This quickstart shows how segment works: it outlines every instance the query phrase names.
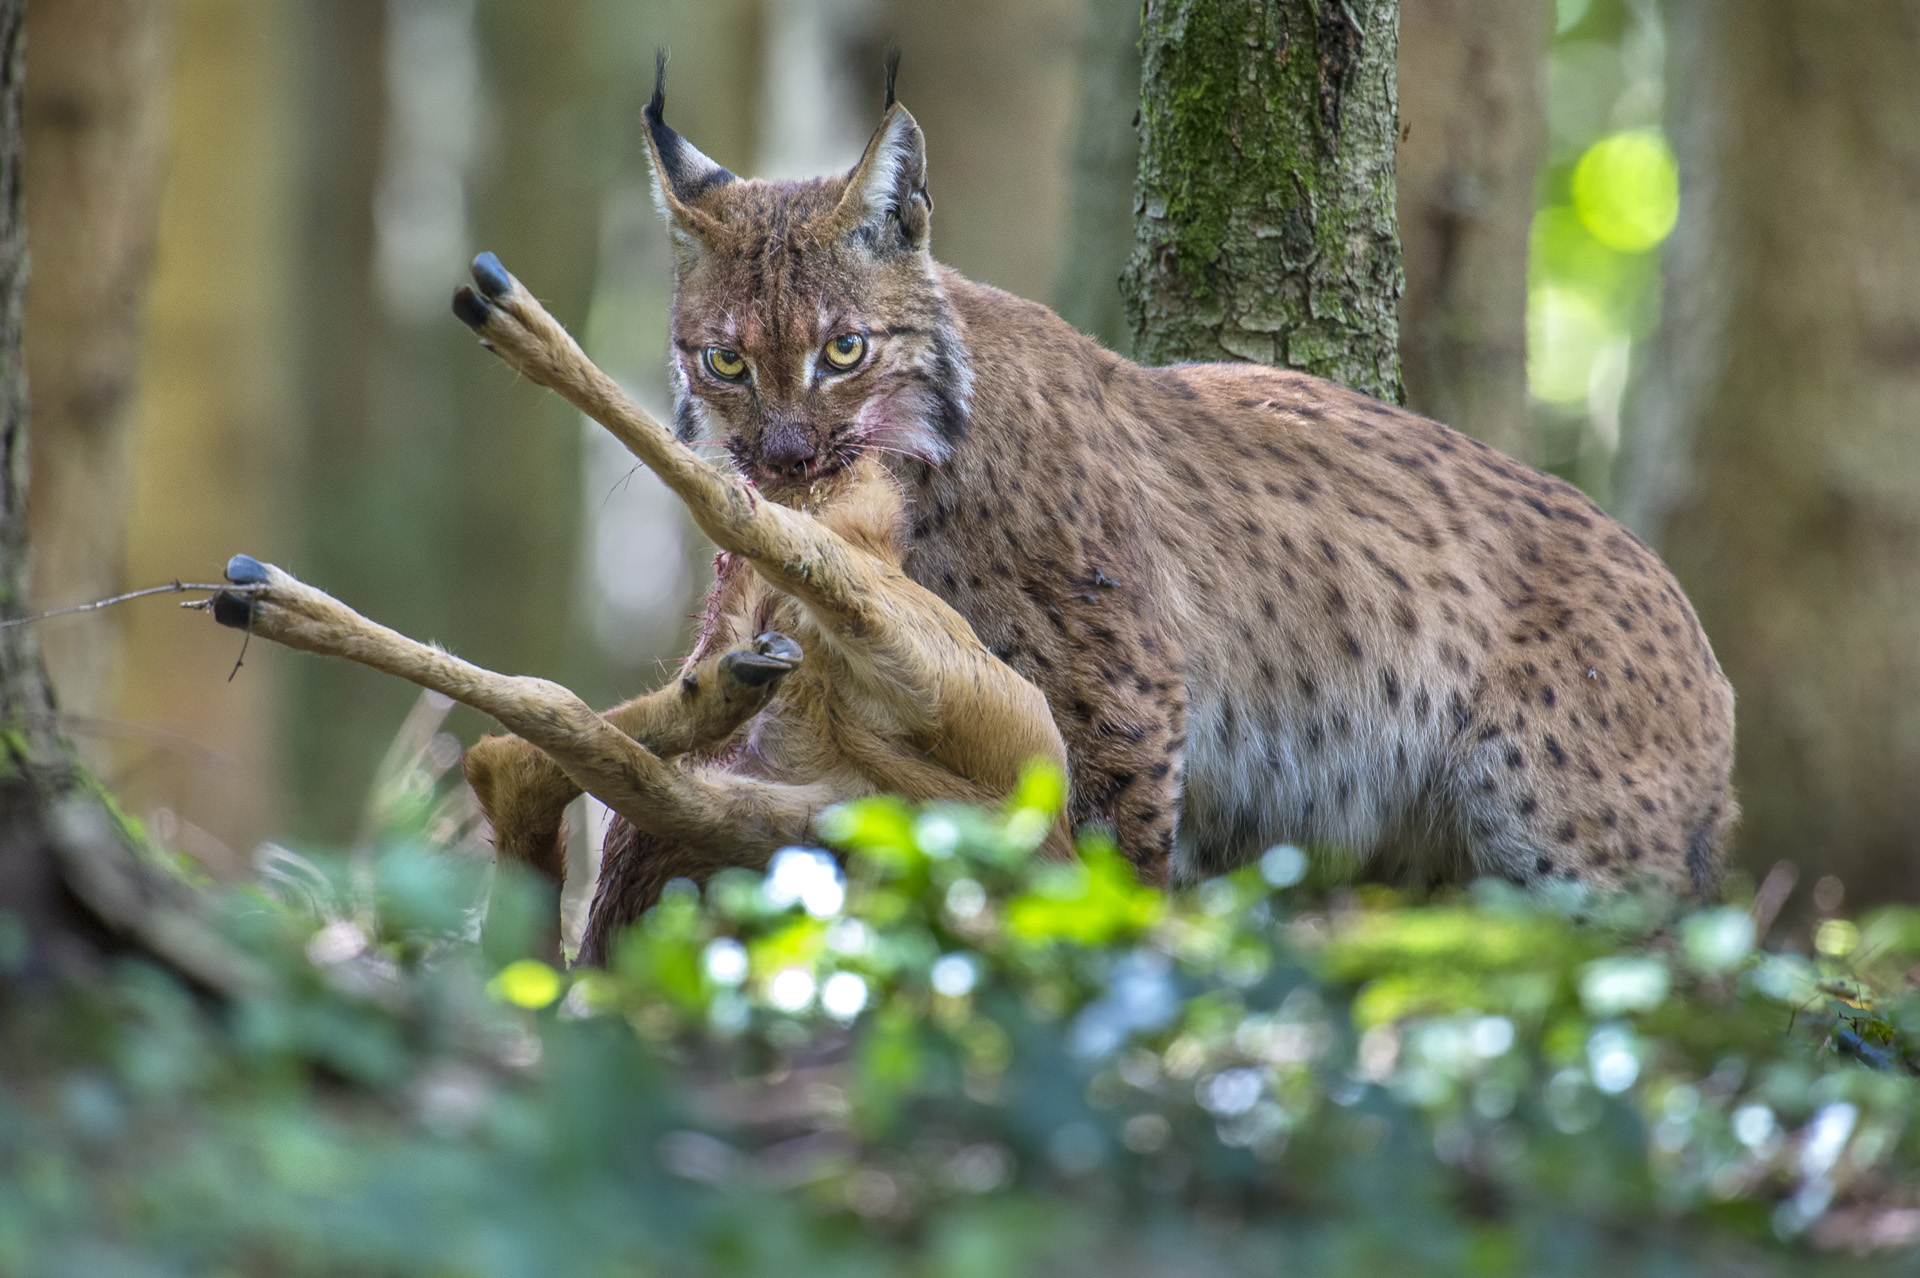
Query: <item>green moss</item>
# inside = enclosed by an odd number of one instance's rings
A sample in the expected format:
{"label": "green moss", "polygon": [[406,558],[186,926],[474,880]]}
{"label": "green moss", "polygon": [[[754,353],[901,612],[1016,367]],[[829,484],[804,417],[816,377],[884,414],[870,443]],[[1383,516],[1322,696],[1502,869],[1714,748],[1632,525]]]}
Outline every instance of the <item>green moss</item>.
{"label": "green moss", "polygon": [[[1150,72],[1171,86],[1162,110],[1145,117],[1149,149],[1170,159],[1165,220],[1177,270],[1188,279],[1193,297],[1203,298],[1222,285],[1215,267],[1234,223],[1250,204],[1262,206],[1275,218],[1312,232],[1313,217],[1297,175],[1316,168],[1318,144],[1311,127],[1316,90],[1313,50],[1290,32],[1276,30],[1282,24],[1274,5],[1240,3],[1167,9],[1149,38],[1160,37]],[[1253,84],[1244,90],[1239,82],[1243,70]]]}
{"label": "green moss", "polygon": [[76,769],[79,788],[98,803],[118,828],[130,847],[157,850],[159,846],[146,830],[143,822],[123,811],[113,793],[90,770],[80,767]]}
{"label": "green moss", "polygon": [[1229,0],[1224,4],[1188,1],[1152,5],[1143,28],[1143,95],[1136,251],[1123,284],[1137,349],[1148,362],[1234,358],[1275,360],[1398,399],[1397,304],[1401,283],[1395,218],[1393,81],[1395,0],[1316,3],[1311,0]]}
{"label": "green moss", "polygon": [[131,847],[144,848],[156,846],[141,822],[124,812],[109,789],[87,769],[68,755],[52,760],[35,756],[44,754],[44,748],[36,746],[16,721],[6,726],[0,726],[0,779],[23,771],[31,761],[44,767],[50,762],[60,764],[68,778],[68,785],[92,798],[108,814]]}

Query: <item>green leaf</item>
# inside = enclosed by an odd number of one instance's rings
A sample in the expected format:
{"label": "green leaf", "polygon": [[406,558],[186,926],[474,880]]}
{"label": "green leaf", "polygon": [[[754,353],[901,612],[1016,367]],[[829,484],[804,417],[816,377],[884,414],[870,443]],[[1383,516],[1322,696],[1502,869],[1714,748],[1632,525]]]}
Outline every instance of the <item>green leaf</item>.
{"label": "green leaf", "polygon": [[1131,866],[1103,841],[1083,841],[1078,864],[1047,866],[1037,871],[1032,889],[1007,903],[1006,922],[1009,934],[1031,946],[1067,942],[1079,945],[1105,945],[1136,936],[1154,924],[1166,909],[1162,893],[1141,885]]}

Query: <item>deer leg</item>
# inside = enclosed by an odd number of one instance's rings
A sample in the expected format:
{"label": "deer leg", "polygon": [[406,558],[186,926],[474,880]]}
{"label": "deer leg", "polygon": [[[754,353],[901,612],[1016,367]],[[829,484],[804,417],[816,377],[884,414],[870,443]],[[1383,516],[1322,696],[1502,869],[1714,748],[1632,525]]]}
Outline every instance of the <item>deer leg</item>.
{"label": "deer leg", "polygon": [[496,674],[377,624],[279,569],[238,555],[228,566],[228,578],[241,588],[216,595],[210,603],[216,621],[295,648],[346,658],[435,690],[493,716],[514,733],[546,752],[573,782],[637,826],[727,859],[756,860],[808,836],[814,812],[860,790],[845,780],[802,786],[713,771],[687,771],[669,764],[601,717],[570,691],[545,679]]}
{"label": "deer leg", "polygon": [[696,522],[720,547],[746,557],[777,587],[832,614],[867,614],[882,583],[883,571],[866,555],[811,517],[766,500],[739,478],[702,459],[641,408],[586,356],[569,334],[489,252],[475,258],[471,271],[479,291],[463,285],[454,295],[453,310],[504,361],[531,381],[557,392],[612,433],[686,502]]}
{"label": "deer leg", "polygon": [[[799,666],[802,656],[798,643],[776,632],[767,632],[745,646],[712,655],[694,665],[670,684],[604,713],[601,717],[657,756],[668,758],[723,741],[769,702],[787,673]],[[540,748],[517,736],[489,735],[468,748],[463,761],[464,772],[492,826],[497,852],[532,865],[557,881],[564,881],[564,809],[582,792],[565,770]]]}

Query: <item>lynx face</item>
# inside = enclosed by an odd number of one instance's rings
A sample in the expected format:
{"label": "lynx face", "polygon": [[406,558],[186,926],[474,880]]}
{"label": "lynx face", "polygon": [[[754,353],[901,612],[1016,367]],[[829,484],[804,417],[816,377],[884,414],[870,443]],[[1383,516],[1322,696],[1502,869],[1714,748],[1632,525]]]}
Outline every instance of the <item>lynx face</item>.
{"label": "lynx face", "polygon": [[892,103],[860,163],[847,177],[782,185],[737,180],[663,126],[658,95],[647,113],[659,193],[678,253],[675,347],[682,431],[726,441],[746,473],[792,504],[862,451],[896,464],[907,515],[901,570],[949,604],[1001,660],[1044,692],[1072,762],[1072,820],[1106,822],[1144,877],[1157,883],[1227,872],[1281,841],[1321,849],[1337,863],[1416,885],[1483,873],[1529,884],[1564,876],[1604,889],[1651,878],[1678,891],[1710,892],[1732,818],[1733,695],[1679,586],[1654,555],[1577,491],[1418,416],[1296,372],[1245,364],[1142,368],[1099,347],[1051,312],[931,264],[922,134]]}
{"label": "lynx face", "polygon": [[972,377],[948,304],[936,283],[927,243],[931,202],[926,190],[923,134],[907,110],[893,102],[856,168],[845,176],[790,183],[739,179],[665,126],[659,85],[645,112],[657,199],[673,236],[676,264],[671,367],[676,396],[676,428],[684,439],[722,442],[745,475],[776,498],[794,502],[868,452],[940,464],[966,428]]}

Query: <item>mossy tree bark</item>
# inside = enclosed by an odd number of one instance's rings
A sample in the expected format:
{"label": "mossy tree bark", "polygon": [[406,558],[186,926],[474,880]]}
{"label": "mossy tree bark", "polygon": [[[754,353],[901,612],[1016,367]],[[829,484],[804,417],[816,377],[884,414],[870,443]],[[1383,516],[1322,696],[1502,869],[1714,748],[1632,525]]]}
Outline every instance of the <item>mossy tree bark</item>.
{"label": "mossy tree bark", "polygon": [[1409,405],[1523,460],[1531,453],[1525,366],[1526,273],[1536,174],[1545,139],[1540,87],[1551,7],[1539,0],[1401,0],[1398,88],[1402,138],[1397,155],[1398,211],[1407,282],[1400,309],[1400,345]]}
{"label": "mossy tree bark", "polygon": [[1692,598],[1739,697],[1740,856],[1756,871],[1789,857],[1812,875],[1839,874],[1854,900],[1920,896],[1920,786],[1920,375],[1920,203],[1913,192],[1920,167],[1920,8],[1910,0],[1708,0],[1671,8],[1671,123],[1683,181],[1680,219],[1668,247],[1664,322],[1653,374],[1626,434],[1628,513],[1663,549]]}
{"label": "mossy tree bark", "polygon": [[[47,675],[32,625],[0,628],[0,1014],[9,1010],[14,991],[96,973],[110,952],[131,947],[155,956],[213,989],[234,989],[252,979],[245,965],[200,921],[193,892],[142,860],[129,833],[57,731]],[[0,619],[25,614],[32,553],[27,516],[29,411],[23,338],[28,261],[24,213],[22,138],[25,0],[0,0]]]}
{"label": "mossy tree bark", "polygon": [[1398,0],[1148,0],[1142,22],[1143,73],[1135,247],[1123,284],[1137,357],[1150,365],[1186,360],[1253,360],[1298,368],[1395,401],[1401,400],[1397,306],[1402,289],[1394,166]]}
{"label": "mossy tree bark", "polygon": [[[0,617],[16,617],[27,613],[31,562],[27,519],[28,405],[22,337],[27,276],[26,238],[21,195],[24,0],[0,0]],[[64,748],[54,732],[51,691],[31,626],[0,628],[0,793],[0,911],[8,911],[0,930],[16,935],[28,918],[23,907],[44,902],[53,892],[47,871],[48,799],[72,787]]]}

